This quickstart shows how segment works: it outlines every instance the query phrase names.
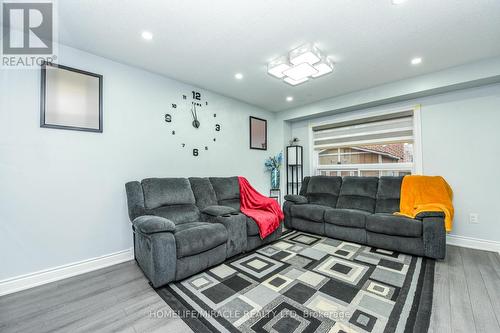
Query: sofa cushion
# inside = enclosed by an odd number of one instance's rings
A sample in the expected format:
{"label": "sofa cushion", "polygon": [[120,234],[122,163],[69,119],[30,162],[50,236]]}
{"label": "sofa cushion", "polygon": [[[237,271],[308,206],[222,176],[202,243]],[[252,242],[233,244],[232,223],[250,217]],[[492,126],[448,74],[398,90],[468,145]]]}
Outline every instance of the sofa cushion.
{"label": "sofa cushion", "polygon": [[252,218],[248,217],[247,218],[246,224],[247,228],[247,234],[248,236],[252,236],[259,235],[259,229],[257,224]]}
{"label": "sofa cushion", "polygon": [[224,200],[235,199],[239,199],[240,195],[238,177],[210,177],[209,179],[215,192],[218,201]]}
{"label": "sofa cushion", "polygon": [[291,207],[291,212],[293,217],[298,217],[303,219],[321,223],[324,219],[324,211],[329,207],[313,204],[303,204],[299,205],[295,205]]}
{"label": "sofa cushion", "polygon": [[344,177],[336,208],[349,209],[354,209],[366,211],[374,214],[375,209],[376,197],[378,185],[378,177],[361,177],[351,176],[349,177]]}
{"label": "sofa cushion", "polygon": [[178,258],[195,255],[212,249],[226,242],[228,237],[227,230],[223,225],[218,223],[196,222],[191,222],[189,223],[185,223],[177,226],[174,235],[176,241],[177,255]]}
{"label": "sofa cushion", "polygon": [[227,206],[231,207],[238,210],[240,209],[240,195],[238,177],[211,177],[209,179],[215,192],[218,203],[218,205]]}
{"label": "sofa cushion", "polygon": [[364,211],[349,209],[329,209],[325,211],[325,215],[324,217],[325,223],[335,224],[340,226],[360,228],[365,228],[366,224],[366,217],[371,214]]}
{"label": "sofa cushion", "polygon": [[200,209],[204,209],[205,207],[210,206],[217,205],[218,203],[215,191],[209,179],[208,178],[190,177],[189,180],[194,195],[196,200],[196,204]]}
{"label": "sofa cushion", "polygon": [[413,219],[401,216],[383,213],[376,213],[378,214],[373,214],[367,217],[366,224],[366,229],[371,232],[389,235],[409,237],[422,237],[422,222],[418,220]]}
{"label": "sofa cushion", "polygon": [[401,185],[403,177],[380,177],[378,184],[378,187],[376,199],[376,204],[375,213],[393,213],[399,211],[400,205],[400,201]]}
{"label": "sofa cushion", "polygon": [[306,196],[310,204],[322,205],[334,208],[336,207],[338,198],[340,191],[342,183],[342,178],[333,176],[312,176],[308,181]]}
{"label": "sofa cushion", "polygon": [[195,204],[195,198],[188,179],[184,178],[151,178],[142,180],[142,186],[144,195],[145,205],[146,209],[152,209],[167,205],[191,204]]}

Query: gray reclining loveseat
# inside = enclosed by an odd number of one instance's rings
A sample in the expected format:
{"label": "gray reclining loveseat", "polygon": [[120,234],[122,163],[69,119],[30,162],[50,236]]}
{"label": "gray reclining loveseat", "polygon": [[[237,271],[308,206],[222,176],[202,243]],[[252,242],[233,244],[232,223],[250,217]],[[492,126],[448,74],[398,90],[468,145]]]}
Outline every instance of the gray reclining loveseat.
{"label": "gray reclining loveseat", "polygon": [[279,238],[282,231],[281,227],[262,241],[259,236],[259,230],[255,221],[240,213],[239,186],[237,177],[219,178],[151,178],[127,183],[126,188],[129,216],[133,224],[135,256],[139,265],[155,288],[173,281],[180,280],[222,262],[227,258],[250,250]]}
{"label": "gray reclining loveseat", "polygon": [[444,224],[444,214],[439,212],[427,212],[417,215],[415,219],[393,215],[399,208],[402,177],[349,177],[315,176],[304,178],[299,195],[285,195],[284,211],[285,215],[285,227],[368,245],[374,247],[434,258],[444,258],[446,247],[446,234]]}

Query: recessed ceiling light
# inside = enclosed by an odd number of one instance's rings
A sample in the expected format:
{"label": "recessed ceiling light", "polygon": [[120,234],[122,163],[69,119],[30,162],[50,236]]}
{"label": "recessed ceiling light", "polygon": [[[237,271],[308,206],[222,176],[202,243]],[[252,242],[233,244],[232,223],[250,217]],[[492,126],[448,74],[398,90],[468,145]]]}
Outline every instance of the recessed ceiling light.
{"label": "recessed ceiling light", "polygon": [[405,0],[392,0],[392,4],[394,5],[398,5],[403,3],[407,1]]}
{"label": "recessed ceiling light", "polygon": [[292,96],[288,96],[287,98],[286,96],[286,101],[289,102],[293,101],[294,98]]}
{"label": "recessed ceiling light", "polygon": [[243,78],[243,74],[241,73],[237,73],[233,76],[238,80],[244,79]]}
{"label": "recessed ceiling light", "polygon": [[417,65],[422,63],[422,58],[418,57],[415,57],[417,58],[413,58],[411,61],[412,66],[413,65]]}
{"label": "recessed ceiling light", "polygon": [[143,31],[141,35],[143,39],[148,40],[152,40],[153,38],[153,34],[151,32],[147,31]]}

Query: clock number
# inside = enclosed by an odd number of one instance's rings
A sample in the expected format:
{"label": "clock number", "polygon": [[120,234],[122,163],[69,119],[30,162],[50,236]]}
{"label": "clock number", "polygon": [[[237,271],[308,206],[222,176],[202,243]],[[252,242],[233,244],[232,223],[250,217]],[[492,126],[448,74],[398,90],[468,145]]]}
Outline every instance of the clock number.
{"label": "clock number", "polygon": [[172,135],[175,135],[176,134],[174,129],[172,132]]}
{"label": "clock number", "polygon": [[221,129],[221,126],[218,124],[215,125],[215,130],[218,131],[222,130]]}
{"label": "clock number", "polygon": [[205,104],[208,105],[208,101],[206,101]]}
{"label": "clock number", "polygon": [[217,116],[214,112],[213,117],[215,118]]}
{"label": "clock number", "polygon": [[213,141],[216,142],[216,138],[213,138]]}
{"label": "clock number", "polygon": [[173,109],[177,108],[177,104],[173,103],[172,104],[172,108],[175,108]]}
{"label": "clock number", "polygon": [[166,122],[170,123],[172,120],[172,116],[169,114],[165,114],[165,122]]}
{"label": "clock number", "polygon": [[201,93],[194,91],[192,91],[192,93],[193,99],[197,100],[201,100]]}
{"label": "clock number", "polygon": [[187,145],[184,143],[182,143],[182,147],[185,147]]}
{"label": "clock number", "polygon": [[193,149],[193,156],[198,156],[199,154],[199,153],[198,149],[194,148],[196,149]]}
{"label": "clock number", "polygon": [[183,99],[186,100],[187,98],[187,96],[185,95],[183,95]]}
{"label": "clock number", "polygon": [[208,146],[205,146],[205,150],[208,150]]}

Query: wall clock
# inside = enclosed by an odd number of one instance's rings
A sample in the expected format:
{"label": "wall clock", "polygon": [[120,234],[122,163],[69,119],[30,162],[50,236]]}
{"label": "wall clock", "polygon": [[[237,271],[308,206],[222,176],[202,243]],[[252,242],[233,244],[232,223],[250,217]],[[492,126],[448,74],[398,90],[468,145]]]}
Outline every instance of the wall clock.
{"label": "wall clock", "polygon": [[201,151],[209,151],[209,145],[217,143],[218,134],[222,131],[222,126],[218,121],[217,114],[211,110],[208,101],[203,99],[201,93],[197,91],[192,91],[188,94],[183,94],[178,102],[172,103],[170,107],[170,111],[164,115],[164,120],[169,128],[171,135],[181,138],[180,147],[192,150],[192,155],[196,157],[200,155]]}

